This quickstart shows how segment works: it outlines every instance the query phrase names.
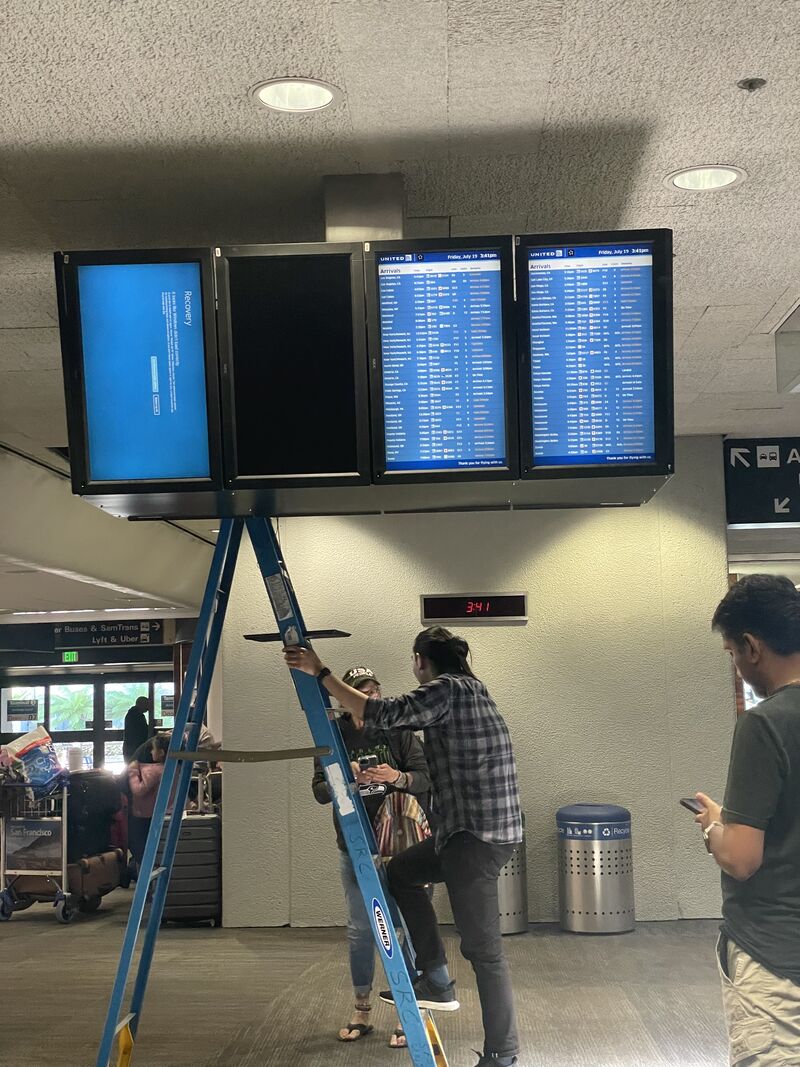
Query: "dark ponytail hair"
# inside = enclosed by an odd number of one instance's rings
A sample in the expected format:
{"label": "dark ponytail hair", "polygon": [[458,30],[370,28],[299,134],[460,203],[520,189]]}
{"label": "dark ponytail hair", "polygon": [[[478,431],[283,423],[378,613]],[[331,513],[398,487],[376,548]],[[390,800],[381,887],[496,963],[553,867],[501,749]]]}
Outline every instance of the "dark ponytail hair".
{"label": "dark ponytail hair", "polygon": [[465,675],[475,677],[470,665],[470,650],[467,641],[441,626],[434,626],[421,631],[416,637],[413,648],[413,652],[429,660],[438,674]]}
{"label": "dark ponytail hair", "polygon": [[165,734],[155,734],[150,740],[150,750],[152,755],[154,755],[158,752],[162,752],[166,755],[169,750],[170,742],[170,737]]}

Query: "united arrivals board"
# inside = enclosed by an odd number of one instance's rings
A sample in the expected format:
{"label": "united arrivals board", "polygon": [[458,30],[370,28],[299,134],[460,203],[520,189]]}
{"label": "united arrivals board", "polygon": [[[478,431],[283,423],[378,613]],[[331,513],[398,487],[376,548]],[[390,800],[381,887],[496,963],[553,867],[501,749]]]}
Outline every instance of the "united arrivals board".
{"label": "united arrivals board", "polygon": [[367,268],[374,431],[373,438],[374,473],[378,481],[467,479],[510,476],[516,469],[516,401],[513,370],[511,280],[510,239],[486,239],[478,241],[392,242],[373,245]]}
{"label": "united arrivals board", "polygon": [[671,244],[665,231],[630,231],[616,235],[569,234],[520,238],[517,259],[523,473],[530,475],[639,473],[646,469],[672,470],[672,432]]}

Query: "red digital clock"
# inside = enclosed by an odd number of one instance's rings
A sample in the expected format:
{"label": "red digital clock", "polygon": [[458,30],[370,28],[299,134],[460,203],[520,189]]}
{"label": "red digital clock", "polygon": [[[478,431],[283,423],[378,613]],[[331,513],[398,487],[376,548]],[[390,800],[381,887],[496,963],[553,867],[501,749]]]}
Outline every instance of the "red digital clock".
{"label": "red digital clock", "polygon": [[421,616],[424,624],[442,623],[447,624],[460,624],[466,622],[490,621],[505,622],[527,622],[527,595],[523,593],[485,593],[457,595],[443,594],[421,596]]}
{"label": "red digital clock", "polygon": [[486,600],[468,600],[466,606],[466,616],[482,616],[489,617],[491,610],[491,601],[488,597]]}

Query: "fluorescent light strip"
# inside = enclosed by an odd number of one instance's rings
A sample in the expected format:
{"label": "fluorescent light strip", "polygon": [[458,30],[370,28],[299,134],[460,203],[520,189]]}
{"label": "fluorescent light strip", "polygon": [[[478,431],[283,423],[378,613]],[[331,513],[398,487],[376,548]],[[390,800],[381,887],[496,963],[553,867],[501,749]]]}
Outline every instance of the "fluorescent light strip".
{"label": "fluorescent light strip", "polygon": [[10,613],[15,616],[30,616],[74,614],[94,613],[99,609],[58,609],[56,610],[47,610],[14,612]]}
{"label": "fluorescent light strip", "polygon": [[168,607],[141,607],[94,609],[64,609],[29,611],[19,611],[9,612],[10,615],[19,617],[23,616],[66,615],[112,613],[116,614],[131,612],[135,613],[177,611],[173,605]]}

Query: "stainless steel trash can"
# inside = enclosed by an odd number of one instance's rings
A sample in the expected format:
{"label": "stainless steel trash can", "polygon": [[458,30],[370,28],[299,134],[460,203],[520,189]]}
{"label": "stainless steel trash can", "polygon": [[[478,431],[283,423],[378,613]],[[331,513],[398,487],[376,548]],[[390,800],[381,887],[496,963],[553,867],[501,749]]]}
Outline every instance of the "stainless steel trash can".
{"label": "stainless steel trash can", "polygon": [[621,933],[633,930],[635,925],[634,888],[632,857],[631,816],[627,809],[614,805],[576,804],[560,808],[557,814],[559,849],[560,921],[563,930],[580,933]]}
{"label": "stainless steel trash can", "polygon": [[503,935],[528,932],[528,908],[525,821],[523,815],[523,840],[514,850],[513,854],[501,871],[498,881],[498,895],[500,911],[500,928]]}

